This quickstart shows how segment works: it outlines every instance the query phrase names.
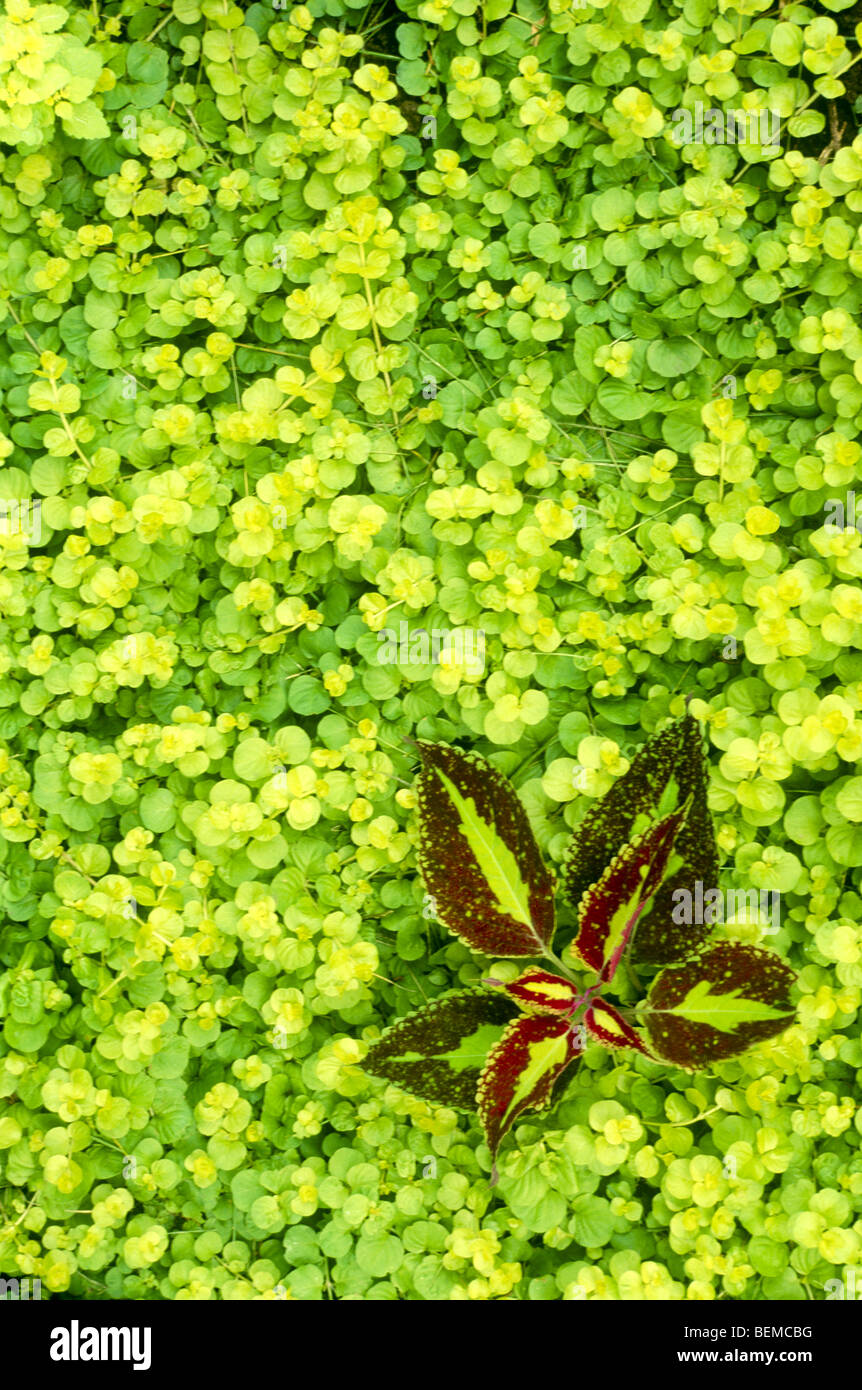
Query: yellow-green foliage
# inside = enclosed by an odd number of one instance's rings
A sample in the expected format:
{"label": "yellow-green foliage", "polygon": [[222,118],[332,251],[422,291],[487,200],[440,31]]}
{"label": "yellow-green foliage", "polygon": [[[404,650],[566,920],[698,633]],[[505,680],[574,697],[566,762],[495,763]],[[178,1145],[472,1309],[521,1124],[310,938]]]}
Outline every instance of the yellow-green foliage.
{"label": "yellow-green foliage", "polygon": [[[321,0],[287,9],[227,0],[6,2],[0,25],[0,1089],[0,1273],[40,1277],[44,1294],[135,1299],[803,1299],[862,1264],[859,1007],[862,987],[862,545],[853,490],[862,490],[862,146],[854,113],[859,42],[843,0],[769,7],[768,0]],[[517,785],[548,862],[560,866],[571,828],[687,694],[710,743],[712,802],[726,879],[783,894],[777,949],[801,973],[798,1023],[770,1044],[695,1078],[592,1048],[561,1106],[516,1128],[501,1155],[497,1188],[474,1121],[414,1100],[362,1071],[364,1051],[383,1026],[449,987],[476,983],[489,966],[440,931],[416,875],[412,737],[476,745]],[[779,144],[678,142],[673,131],[697,108],[778,113]],[[485,636],[482,670],[458,654],[381,664],[381,637],[400,626]],[[765,924],[740,920],[721,931],[755,942]]]}

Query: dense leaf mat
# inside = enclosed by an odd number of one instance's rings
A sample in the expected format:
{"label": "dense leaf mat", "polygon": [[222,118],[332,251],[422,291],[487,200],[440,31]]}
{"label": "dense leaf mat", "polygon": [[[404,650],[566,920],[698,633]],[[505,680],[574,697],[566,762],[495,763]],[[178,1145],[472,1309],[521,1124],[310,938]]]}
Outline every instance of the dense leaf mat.
{"label": "dense leaf mat", "polygon": [[[42,1296],[142,1299],[815,1299],[862,1262],[859,1033],[862,834],[862,551],[853,491],[862,477],[862,139],[857,135],[858,7],[737,0],[439,0],[242,8],[228,0],[38,4],[8,0],[0,22],[0,915],[0,1275],[40,1279]],[[418,878],[414,738],[478,749],[518,788],[545,859],[560,874],[571,829],[685,699],[706,732],[722,882],[780,894],[780,913],[729,912],[717,936],[775,948],[800,974],[798,1021],[777,1039],[695,1076],[592,1046],[556,1109],[515,1126],[500,1152],[498,1187],[475,1120],[417,1100],[361,1069],[367,1046],[394,1020],[448,990],[473,987],[490,967],[438,924]]]}

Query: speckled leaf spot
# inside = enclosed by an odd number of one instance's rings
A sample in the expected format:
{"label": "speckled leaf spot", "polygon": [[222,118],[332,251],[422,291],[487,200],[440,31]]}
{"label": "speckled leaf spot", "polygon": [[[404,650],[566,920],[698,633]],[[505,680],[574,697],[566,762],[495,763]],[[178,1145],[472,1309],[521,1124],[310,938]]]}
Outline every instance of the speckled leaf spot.
{"label": "speckled leaf spot", "polygon": [[655,1051],[662,1059],[696,1070],[740,1053],[763,1040],[783,1032],[793,1021],[796,1013],[789,996],[795,977],[793,971],[774,953],[755,947],[729,942],[714,946],[683,966],[664,970],[655,980],[649,994],[643,1022]]}
{"label": "speckled leaf spot", "polygon": [[475,1111],[479,1078],[489,1052],[500,1039],[506,1026],[518,1013],[517,1007],[502,994],[464,991],[442,997],[394,1024],[372,1046],[363,1063],[366,1070],[434,1103]]}
{"label": "speckled leaf spot", "polygon": [[652,826],[619,852],[596,883],[582,897],[578,911],[578,929],[571,948],[586,965],[597,972],[604,983],[611,980],[633,935],[636,941],[638,923],[647,911],[669,875],[673,874],[680,861],[675,848],[685,813],[679,809]]}
{"label": "speckled leaf spot", "polygon": [[592,1038],[608,1048],[631,1048],[647,1056],[653,1056],[641,1036],[621,1015],[614,1007],[601,999],[596,999],[587,1010],[584,1019],[587,1032]]}
{"label": "speckled leaf spot", "polygon": [[539,1015],[524,1015],[509,1024],[500,1040],[489,1053],[478,1087],[479,1114],[491,1152],[494,1157],[502,1139],[520,1115],[528,1109],[541,1109],[549,1104],[562,1074],[582,1051],[577,1035],[567,1020]]}
{"label": "speckled leaf spot", "polygon": [[578,993],[576,987],[561,977],[539,968],[528,968],[514,981],[503,986],[507,995],[528,1012],[560,1015],[570,1013]]}
{"label": "speckled leaf spot", "polygon": [[665,965],[686,959],[693,949],[704,942],[712,929],[709,923],[686,926],[683,937],[672,916],[675,890],[685,889],[694,894],[698,880],[705,890],[717,885],[718,855],[707,803],[707,770],[700,728],[692,716],[687,715],[649,740],[634,758],[629,769],[587,814],[576,831],[568,852],[563,876],[567,898],[575,908],[583,895],[601,876],[619,847],[652,823],[691,801],[675,847],[682,862],[677,870],[662,886],[652,905],[641,917],[632,950],[632,961]]}
{"label": "speckled leaf spot", "polygon": [[542,861],[525,812],[509,782],[478,755],[420,741],[422,765],[418,783],[420,826],[419,865],[427,890],[435,900],[438,919],[474,950],[503,957],[538,956],[554,935],[554,881]]}

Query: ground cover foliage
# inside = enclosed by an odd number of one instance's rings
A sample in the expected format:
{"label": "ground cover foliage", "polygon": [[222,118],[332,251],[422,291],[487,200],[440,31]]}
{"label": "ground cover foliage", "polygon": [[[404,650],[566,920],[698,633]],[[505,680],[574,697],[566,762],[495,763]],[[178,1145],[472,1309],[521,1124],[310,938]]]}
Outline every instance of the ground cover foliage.
{"label": "ground cover foliage", "polygon": [[[857,133],[858,7],[734,0],[487,1],[241,7],[228,0],[49,5],[8,0],[0,22],[0,672],[0,1275],[39,1278],[44,1296],[141,1299],[808,1299],[862,1268],[860,869],[862,865],[862,536],[854,524],[862,413],[862,138]],[[559,878],[572,829],[686,701],[706,737],[721,883],[781,894],[780,925],[745,912],[719,924],[711,939],[769,945],[798,975],[796,1022],[751,1051],[696,1074],[592,1045],[555,1108],[519,1119],[498,1153],[499,1183],[475,1118],[416,1099],[361,1067],[382,1030],[426,1001],[521,967],[475,954],[437,922],[417,871],[416,749],[409,738],[480,751],[517,790],[545,862]],[[778,112],[779,144],[674,139],[675,112]],[[484,635],[481,663],[456,646],[422,662],[408,640],[418,630]],[[405,624],[398,660],[381,661],[381,636]]]}

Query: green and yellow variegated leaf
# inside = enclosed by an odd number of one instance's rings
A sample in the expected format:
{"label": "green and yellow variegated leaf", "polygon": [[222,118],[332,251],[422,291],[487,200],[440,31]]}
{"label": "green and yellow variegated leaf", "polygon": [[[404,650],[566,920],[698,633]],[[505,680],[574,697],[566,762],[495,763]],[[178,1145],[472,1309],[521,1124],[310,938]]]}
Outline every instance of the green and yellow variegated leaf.
{"label": "green and yellow variegated leaf", "polygon": [[782,1011],[760,1001],[746,996],[741,986],[733,989],[701,979],[688,993],[682,1001],[666,1011],[687,1021],[706,1024],[722,1032],[736,1032],[743,1024],[781,1018]]}
{"label": "green and yellow variegated leaf", "polygon": [[674,873],[680,861],[675,846],[684,817],[684,810],[678,810],[649,828],[617,854],[596,884],[582,896],[578,911],[578,928],[572,944],[573,951],[606,982],[610,981],[633,932],[636,942],[640,922],[668,877]]}
{"label": "green and yellow variegated leaf", "polygon": [[474,950],[499,956],[537,956],[552,939],[554,928],[554,883],[542,860],[525,812],[509,782],[479,755],[420,741],[422,767],[418,783],[420,824],[419,867],[439,920]]}
{"label": "green and yellow variegated leaf", "polygon": [[521,1016],[509,1024],[500,1040],[489,1053],[478,1087],[479,1113],[490,1150],[495,1155],[502,1139],[520,1115],[526,1110],[543,1108],[551,1102],[557,1084],[566,1070],[583,1050],[579,1037],[568,1020],[535,1014]]}
{"label": "green and yellow variegated leaf", "polygon": [[645,1025],[656,1054],[683,1067],[700,1068],[741,1053],[762,1040],[784,1031],[793,1021],[796,1014],[789,995],[795,979],[793,971],[774,953],[755,947],[725,941],[682,966],[663,971],[652,984],[645,1013]]}
{"label": "green and yellow variegated leaf", "polygon": [[463,991],[442,997],[394,1024],[371,1047],[363,1063],[365,1069],[429,1101],[461,1109],[475,1110],[478,1081],[489,1052],[500,1039],[506,1026],[518,1013],[517,1007],[505,996],[475,991]]}
{"label": "green and yellow variegated leaf", "polygon": [[597,883],[619,849],[647,826],[689,803],[689,808],[675,846],[682,862],[641,917],[632,949],[632,961],[664,965],[685,959],[706,940],[712,927],[707,923],[679,926],[673,920],[674,892],[682,888],[694,895],[698,880],[705,890],[717,885],[718,855],[707,803],[707,769],[699,725],[689,714],[649,740],[635,756],[629,769],[588,813],[575,831],[564,869],[565,892],[575,909],[588,889]]}

